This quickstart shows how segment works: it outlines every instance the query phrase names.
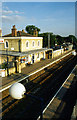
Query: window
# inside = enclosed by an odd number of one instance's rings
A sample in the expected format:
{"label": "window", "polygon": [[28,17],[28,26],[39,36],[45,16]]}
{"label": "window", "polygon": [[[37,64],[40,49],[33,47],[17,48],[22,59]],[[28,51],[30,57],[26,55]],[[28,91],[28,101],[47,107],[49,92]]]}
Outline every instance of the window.
{"label": "window", "polygon": [[37,54],[37,58],[39,58],[40,57],[38,52]]}
{"label": "window", "polygon": [[8,48],[8,41],[5,41],[5,48]]}
{"label": "window", "polygon": [[35,45],[35,41],[33,41],[32,44],[33,48]]}
{"label": "window", "polygon": [[38,46],[40,46],[40,41],[38,41]]}
{"label": "window", "polygon": [[29,41],[26,41],[26,48],[30,47],[29,46]]}

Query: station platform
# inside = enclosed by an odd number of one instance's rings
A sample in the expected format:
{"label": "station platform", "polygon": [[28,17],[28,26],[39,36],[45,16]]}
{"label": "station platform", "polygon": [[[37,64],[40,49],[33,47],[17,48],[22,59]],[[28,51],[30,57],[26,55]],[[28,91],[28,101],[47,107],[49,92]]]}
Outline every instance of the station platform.
{"label": "station platform", "polygon": [[45,109],[44,108],[43,115],[43,120],[49,120],[47,119],[52,120],[57,120],[55,119],[60,120],[77,120],[77,97],[76,93],[77,87],[77,64],[71,73],[66,80],[66,81],[61,88],[57,93],[52,99]]}
{"label": "station platform", "polygon": [[76,99],[76,104],[74,105],[73,110],[71,117],[71,120],[75,120],[73,119],[77,120],[77,101]]}
{"label": "station platform", "polygon": [[46,67],[46,66],[51,64],[55,62],[56,62],[56,60],[60,59],[64,56],[68,54],[71,54],[72,51],[66,51],[64,54],[57,57],[53,59],[48,59],[42,60],[39,62],[35,63],[31,65],[29,65],[22,69],[21,73],[16,73],[9,76],[4,77],[0,77],[1,81],[0,79],[0,91],[3,89],[8,87],[9,89],[9,85],[11,85],[16,82],[25,78],[28,78],[26,77],[34,73],[35,73],[39,70],[40,72],[41,68]]}

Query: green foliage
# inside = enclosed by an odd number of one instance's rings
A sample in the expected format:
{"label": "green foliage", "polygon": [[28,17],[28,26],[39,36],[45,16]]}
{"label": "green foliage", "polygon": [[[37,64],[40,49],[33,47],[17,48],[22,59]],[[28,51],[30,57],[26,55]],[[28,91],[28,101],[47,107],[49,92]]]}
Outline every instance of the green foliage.
{"label": "green foliage", "polygon": [[55,46],[56,43],[57,45],[57,40],[55,35],[54,34],[50,34],[50,45],[51,47]]}
{"label": "green foliage", "polygon": [[[63,37],[59,35],[55,35],[52,33],[47,32],[45,33],[38,34],[39,37],[43,37],[43,47],[48,47],[48,34],[50,34],[50,47],[52,47],[56,45],[54,44],[61,45],[65,42],[69,42],[74,44],[76,48],[77,46],[77,39],[74,35],[70,35],[66,37]],[[27,27],[25,28],[28,33],[33,35],[35,29],[36,31],[36,28],[39,33],[40,29],[37,27],[33,25],[27,25],[29,26],[25,26]]]}
{"label": "green foliage", "polygon": [[56,37],[58,45],[59,45],[63,44],[64,40],[64,38],[59,35],[56,35]]}
{"label": "green foliage", "polygon": [[41,37],[43,37],[43,47],[48,47],[48,34],[50,34],[50,47],[53,47],[57,42],[56,36],[54,35],[52,34],[54,33],[50,33],[46,32],[48,33],[42,33],[38,35]]}
{"label": "green foliage", "polygon": [[6,63],[2,63],[2,67],[0,68],[5,69],[7,68],[7,63],[5,62]]}
{"label": "green foliage", "polygon": [[48,40],[47,42],[48,37],[47,33],[41,33],[43,34],[39,34],[39,38],[40,36],[43,37],[43,47],[47,47],[48,45]]}
{"label": "green foliage", "polygon": [[38,32],[41,30],[37,27],[33,25],[28,25],[28,27],[27,25],[25,29],[29,34],[33,35],[34,30],[37,29]]}
{"label": "green foliage", "polygon": [[43,37],[43,47],[48,47],[48,34],[50,34],[50,47],[52,47],[56,45],[54,44],[61,45],[65,42],[69,42],[74,44],[75,48],[77,47],[77,39],[74,35],[70,35],[67,37],[63,37],[59,35],[55,35],[52,33],[47,33],[49,32],[45,33],[38,34],[40,35],[38,36]]}

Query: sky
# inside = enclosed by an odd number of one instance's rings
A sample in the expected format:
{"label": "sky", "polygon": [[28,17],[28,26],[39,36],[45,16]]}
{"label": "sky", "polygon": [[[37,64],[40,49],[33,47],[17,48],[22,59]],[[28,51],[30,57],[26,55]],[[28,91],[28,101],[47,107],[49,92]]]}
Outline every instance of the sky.
{"label": "sky", "polygon": [[76,0],[0,0],[0,1],[5,2],[76,2]]}
{"label": "sky", "polygon": [[11,30],[13,25],[16,25],[17,30],[19,30],[26,29],[24,28],[28,25],[34,25],[41,29],[40,33],[47,32],[52,32],[52,33],[57,35],[58,34],[62,36],[66,36],[71,35],[69,34],[75,35],[75,2],[2,2],[2,31],[3,35],[11,33]]}

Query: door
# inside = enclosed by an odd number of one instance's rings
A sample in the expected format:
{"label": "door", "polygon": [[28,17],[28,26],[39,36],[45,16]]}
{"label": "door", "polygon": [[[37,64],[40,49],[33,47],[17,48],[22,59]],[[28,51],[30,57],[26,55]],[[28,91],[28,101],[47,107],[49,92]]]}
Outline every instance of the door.
{"label": "door", "polygon": [[34,53],[32,56],[32,63],[34,63]]}
{"label": "door", "polygon": [[15,57],[15,63],[14,61],[15,65],[15,70],[16,68],[15,72],[17,73],[17,67],[16,56]]}

